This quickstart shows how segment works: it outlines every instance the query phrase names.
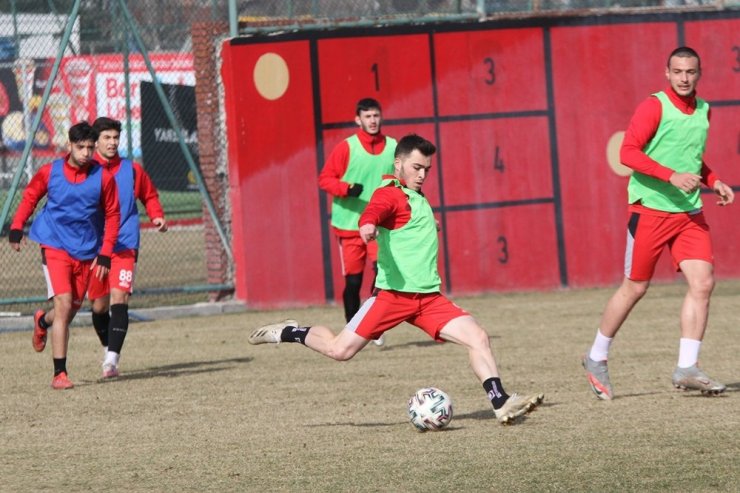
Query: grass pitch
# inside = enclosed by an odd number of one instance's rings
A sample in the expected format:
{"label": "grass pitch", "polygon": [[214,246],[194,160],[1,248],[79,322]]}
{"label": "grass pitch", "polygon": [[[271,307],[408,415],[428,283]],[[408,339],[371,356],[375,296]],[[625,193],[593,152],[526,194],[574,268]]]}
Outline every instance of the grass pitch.
{"label": "grass pitch", "polygon": [[[611,289],[509,294],[456,299],[488,329],[507,392],[545,391],[546,403],[520,423],[506,428],[496,422],[480,385],[468,367],[466,352],[453,344],[434,344],[420,331],[406,324],[389,332],[384,348],[369,346],[348,363],[336,363],[295,344],[248,346],[246,336],[253,327],[291,316],[306,324],[342,325],[341,307],[246,313],[132,324],[122,358],[122,377],[114,381],[98,381],[102,353],[92,328],[73,328],[68,363],[75,390],[51,391],[51,348],[38,355],[31,350],[30,332],[0,333],[0,448],[3,460],[0,491],[390,491],[660,491],[701,492],[736,491],[740,466],[740,423],[737,316],[740,311],[740,282],[721,282],[715,291],[709,330],[700,355],[706,372],[729,385],[725,395],[714,398],[674,390],[670,381],[678,349],[678,315],[685,288],[682,284],[654,286],[634,311],[613,345],[609,366],[616,397],[611,403],[598,401],[590,392],[578,359],[588,347]],[[454,401],[454,419],[445,431],[417,433],[407,421],[405,408],[408,397],[418,388],[432,385],[447,391]]]}

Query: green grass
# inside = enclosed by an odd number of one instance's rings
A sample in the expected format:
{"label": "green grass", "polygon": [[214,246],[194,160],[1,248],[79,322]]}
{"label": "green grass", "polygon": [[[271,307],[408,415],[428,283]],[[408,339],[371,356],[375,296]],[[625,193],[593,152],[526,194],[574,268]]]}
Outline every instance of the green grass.
{"label": "green grass", "polygon": [[[740,439],[737,315],[740,310],[740,282],[721,282],[714,295],[709,331],[701,353],[703,368],[730,387],[723,397],[709,398],[674,390],[669,380],[678,355],[678,315],[684,293],[684,285],[655,285],[634,311],[615,341],[609,363],[616,399],[610,403],[599,401],[591,394],[578,360],[592,340],[602,309],[612,290],[599,289],[483,296],[455,300],[473,313],[489,333],[507,391],[545,391],[546,402],[518,425],[503,427],[495,421],[481,386],[468,367],[466,352],[454,345],[432,343],[422,332],[406,324],[391,331],[383,348],[369,346],[348,363],[336,363],[296,344],[249,346],[245,339],[251,328],[290,316],[305,324],[342,325],[341,307],[246,313],[132,324],[122,358],[122,377],[112,382],[98,381],[101,350],[91,327],[73,328],[68,363],[75,390],[51,391],[51,349],[39,355],[31,351],[29,332],[0,334],[0,448],[3,452],[2,491],[42,491],[62,487],[68,491],[409,491],[606,491],[737,492]],[[406,399],[418,388],[431,385],[442,388],[453,398],[455,414],[449,428],[440,432],[417,433],[405,418]]]}
{"label": "green grass", "polygon": [[[167,191],[159,190],[159,197],[168,220],[176,220],[202,218],[203,214],[203,203],[201,195],[198,191],[187,191],[181,192]],[[137,203],[142,221],[147,221],[146,213],[145,209],[140,202]]]}

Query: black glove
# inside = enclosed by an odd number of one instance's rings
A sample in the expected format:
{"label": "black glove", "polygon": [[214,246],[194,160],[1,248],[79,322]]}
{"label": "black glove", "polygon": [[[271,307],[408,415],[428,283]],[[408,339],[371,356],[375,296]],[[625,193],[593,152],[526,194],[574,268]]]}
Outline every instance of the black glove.
{"label": "black glove", "polygon": [[350,197],[357,197],[362,193],[363,189],[364,188],[362,184],[352,184],[349,188],[347,194]]}
{"label": "black glove", "polygon": [[102,255],[98,255],[96,259],[96,264],[99,266],[105,267],[109,269],[110,269],[111,265],[111,257],[109,256]]}
{"label": "black glove", "polygon": [[11,229],[9,233],[9,242],[12,243],[20,243],[23,237],[23,231],[21,230],[15,229]]}

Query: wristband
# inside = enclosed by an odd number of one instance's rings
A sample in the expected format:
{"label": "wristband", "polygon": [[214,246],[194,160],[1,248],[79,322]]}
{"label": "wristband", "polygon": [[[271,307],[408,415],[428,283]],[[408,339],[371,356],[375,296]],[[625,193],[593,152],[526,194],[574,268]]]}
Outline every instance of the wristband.
{"label": "wristband", "polygon": [[98,255],[96,261],[97,265],[100,266],[110,269],[111,265],[111,257],[109,256],[102,255]]}

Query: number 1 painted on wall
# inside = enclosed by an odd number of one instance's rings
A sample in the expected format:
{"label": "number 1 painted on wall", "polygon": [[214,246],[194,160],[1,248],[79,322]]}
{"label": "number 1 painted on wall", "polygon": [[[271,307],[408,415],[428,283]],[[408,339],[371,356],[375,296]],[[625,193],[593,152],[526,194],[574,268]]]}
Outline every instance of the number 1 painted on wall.
{"label": "number 1 painted on wall", "polygon": [[371,72],[375,73],[374,74],[375,89],[378,93],[380,91],[379,70],[378,65],[379,64],[375,63],[371,66]]}

